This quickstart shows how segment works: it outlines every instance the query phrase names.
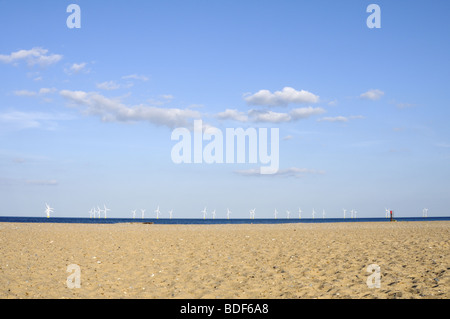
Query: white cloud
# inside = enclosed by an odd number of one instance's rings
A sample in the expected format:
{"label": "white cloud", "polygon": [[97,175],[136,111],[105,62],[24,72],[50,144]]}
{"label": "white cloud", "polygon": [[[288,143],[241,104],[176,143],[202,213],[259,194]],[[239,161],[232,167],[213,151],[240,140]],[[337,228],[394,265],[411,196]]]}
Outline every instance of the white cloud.
{"label": "white cloud", "polygon": [[349,119],[364,119],[367,117],[360,115],[356,115],[354,116],[350,116]]}
{"label": "white cloud", "polygon": [[267,111],[251,110],[250,109],[249,114],[251,117],[253,122],[259,122],[278,123],[287,122],[291,121],[292,117],[287,113],[281,113],[279,112]]}
{"label": "white cloud", "polygon": [[71,72],[69,73],[74,73],[76,74],[81,72],[82,71],[88,72],[90,71],[86,69],[87,62],[83,62],[78,64],[76,63],[72,64],[72,65],[69,70]]}
{"label": "white cloud", "polygon": [[161,95],[161,99],[162,98],[166,100],[170,100],[174,99],[174,96],[169,94],[163,94],[165,95]]}
{"label": "white cloud", "polygon": [[243,112],[241,112],[235,109],[227,109],[223,112],[221,112],[216,115],[219,119],[225,120],[229,119],[234,120],[240,122],[247,122],[248,120],[248,116]]}
{"label": "white cloud", "polygon": [[29,66],[38,65],[42,67],[48,66],[52,64],[56,63],[62,59],[62,55],[52,54],[48,55],[48,50],[40,47],[36,47],[29,50],[20,50],[12,53],[8,55],[0,55],[0,62],[11,64],[15,64],[21,61],[25,61]]}
{"label": "white cloud", "polygon": [[290,111],[290,114],[293,120],[303,119],[316,115],[322,114],[326,112],[324,109],[319,107],[315,108],[314,108],[310,106],[309,107],[299,108],[294,109]]}
{"label": "white cloud", "polygon": [[325,110],[321,108],[305,107],[303,108],[298,108],[294,109],[287,113],[283,112],[274,112],[270,110],[259,110],[253,109],[248,111],[247,114],[239,111],[235,109],[227,109],[223,112],[218,113],[216,116],[220,119],[229,119],[234,120],[240,122],[252,122],[257,123],[261,122],[272,123],[279,123],[292,122],[301,119],[305,119],[311,116],[321,114],[325,112]]}
{"label": "white cloud", "polygon": [[86,74],[90,72],[90,69],[86,67],[88,63],[84,62],[80,62],[82,63],[74,63],[68,68],[64,68],[64,72],[69,75],[71,75],[81,73],[86,73]]}
{"label": "white cloud", "polygon": [[148,77],[147,77],[143,75],[131,74],[132,75],[123,76],[122,79],[132,79],[136,80],[147,81],[149,80]]}
{"label": "white cloud", "polygon": [[276,173],[272,174],[261,174],[260,169],[261,168],[242,170],[238,170],[234,172],[236,173],[243,176],[269,176],[276,177],[274,176],[294,177],[298,178],[302,177],[307,174],[325,174],[325,171],[321,170],[309,169],[304,168],[290,167],[292,168],[283,169],[279,169]]}
{"label": "white cloud", "polygon": [[147,101],[150,105],[155,106],[161,106],[170,103],[174,98],[175,97],[169,94],[159,95],[158,99],[148,99]]}
{"label": "white cloud", "polygon": [[104,90],[116,90],[120,88],[121,87],[120,84],[117,83],[113,81],[105,81],[107,82],[98,83],[96,84],[97,88]]}
{"label": "white cloud", "polygon": [[29,97],[36,96],[37,94],[37,93],[33,91],[23,90],[17,90],[13,92],[14,95],[19,96],[25,96]]}
{"label": "white cloud", "polygon": [[328,103],[329,106],[335,106],[339,103],[338,102],[335,98],[335,100],[333,100],[329,102]]}
{"label": "white cloud", "polygon": [[100,94],[92,92],[61,90],[60,95],[69,101],[73,105],[86,107],[83,112],[88,115],[96,115],[101,117],[102,121],[109,122],[126,122],[147,121],[156,125],[163,125],[172,128],[189,126],[188,120],[202,117],[200,113],[196,111],[188,109],[170,108],[160,108],[153,106],[140,105],[134,106],[128,106],[122,103],[120,99],[114,99],[108,98]]}
{"label": "white cloud", "polygon": [[379,100],[384,94],[384,92],[380,90],[376,89],[372,89],[366,92],[361,94],[360,97],[360,98],[364,99],[375,100]]}
{"label": "white cloud", "polygon": [[268,90],[261,90],[254,94],[247,95],[249,94],[244,95],[244,100],[250,105],[277,106],[285,106],[289,104],[316,103],[319,101],[319,96],[304,90],[298,91],[293,88],[289,87],[284,87],[281,91],[277,91],[273,93]]}
{"label": "white cloud", "polygon": [[343,116],[327,117],[324,117],[317,120],[319,122],[348,122],[349,120],[360,119],[364,119],[365,117],[361,115],[357,115],[355,116],[351,116],[347,117]]}
{"label": "white cloud", "polygon": [[39,94],[41,95],[54,93],[58,90],[55,88],[42,88],[39,90]]}
{"label": "white cloud", "polygon": [[348,122],[349,119],[347,117],[341,116],[337,116],[335,117],[325,117],[317,120],[317,121],[322,122],[322,121],[331,122]]}
{"label": "white cloud", "polygon": [[40,95],[40,96],[49,94],[54,93],[57,91],[56,88],[41,88],[38,92],[25,90],[17,90],[13,92],[14,95],[19,96],[23,96],[32,97]]}

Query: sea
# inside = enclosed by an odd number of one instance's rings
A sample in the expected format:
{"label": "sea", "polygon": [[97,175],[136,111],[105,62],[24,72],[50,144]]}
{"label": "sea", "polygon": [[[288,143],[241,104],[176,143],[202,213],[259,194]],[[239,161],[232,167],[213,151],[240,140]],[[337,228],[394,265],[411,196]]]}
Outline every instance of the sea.
{"label": "sea", "polygon": [[[314,218],[291,219],[283,218],[258,218],[252,219],[238,218],[222,219],[178,218],[171,219],[141,218],[91,218],[69,217],[30,217],[8,216],[0,216],[0,223],[57,223],[80,224],[107,224],[130,223],[135,223],[172,224],[179,224],[188,225],[193,224],[200,225],[204,224],[208,225],[219,224],[275,224],[298,223],[343,223],[366,222],[389,222],[390,218]],[[446,221],[450,220],[450,216],[442,216],[438,217],[394,217],[395,221],[402,222],[427,221]]]}

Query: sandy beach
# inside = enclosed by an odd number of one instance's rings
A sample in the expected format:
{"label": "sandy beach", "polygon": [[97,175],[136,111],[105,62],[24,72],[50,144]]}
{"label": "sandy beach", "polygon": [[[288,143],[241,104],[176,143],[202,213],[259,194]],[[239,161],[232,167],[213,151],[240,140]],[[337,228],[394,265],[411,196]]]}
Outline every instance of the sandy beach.
{"label": "sandy beach", "polygon": [[[134,223],[130,224],[34,224],[0,223],[0,298],[220,298],[391,298],[449,298],[449,271],[450,221],[396,222],[257,225],[161,225]],[[372,274],[366,271],[370,264],[378,265],[380,270],[380,288],[368,288],[367,279]],[[80,288],[69,288],[67,267],[73,264],[80,268]]]}

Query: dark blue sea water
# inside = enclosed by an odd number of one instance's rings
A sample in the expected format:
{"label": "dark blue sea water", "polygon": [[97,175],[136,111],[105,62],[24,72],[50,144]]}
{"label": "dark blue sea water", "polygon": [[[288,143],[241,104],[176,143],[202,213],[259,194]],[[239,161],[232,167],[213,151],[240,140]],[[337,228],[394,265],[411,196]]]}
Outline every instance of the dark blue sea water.
{"label": "dark blue sea water", "polygon": [[[148,218],[142,219],[138,218],[134,219],[130,218],[94,218],[81,218],[77,217],[57,218],[53,217],[49,218],[43,217],[16,217],[0,216],[0,222],[21,223],[68,223],[91,224],[105,224],[128,223],[143,223],[166,224],[272,224],[295,223],[333,223],[344,222],[348,223],[359,222],[384,222],[389,221],[389,218],[349,218],[345,219],[341,218],[321,218],[311,219],[306,218],[298,219],[276,219],[272,218],[268,219],[237,219],[192,219],[188,218],[174,219],[160,219]],[[395,220],[401,222],[426,221],[437,221],[450,220],[450,216],[444,216],[440,217],[396,217]]]}

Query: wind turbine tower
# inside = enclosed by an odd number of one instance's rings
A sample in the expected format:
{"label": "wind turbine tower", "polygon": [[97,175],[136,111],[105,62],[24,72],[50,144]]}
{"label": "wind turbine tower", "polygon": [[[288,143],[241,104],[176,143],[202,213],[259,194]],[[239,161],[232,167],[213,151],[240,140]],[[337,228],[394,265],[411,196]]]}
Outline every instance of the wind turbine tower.
{"label": "wind turbine tower", "polygon": [[97,206],[98,210],[97,212],[98,214],[98,218],[102,218],[101,217],[102,210],[98,207],[100,206]]}
{"label": "wind turbine tower", "polygon": [[207,211],[205,206],[204,210],[201,211],[203,215],[203,219],[207,219],[206,218]]}
{"label": "wind turbine tower", "polygon": [[46,202],[45,206],[46,204],[46,209],[45,211],[48,219],[49,217],[50,219],[50,213],[53,213],[53,208],[51,208]]}
{"label": "wind turbine tower", "polygon": [[104,217],[106,220],[107,216],[107,211],[109,211],[111,210],[107,208],[105,204],[104,205]]}

